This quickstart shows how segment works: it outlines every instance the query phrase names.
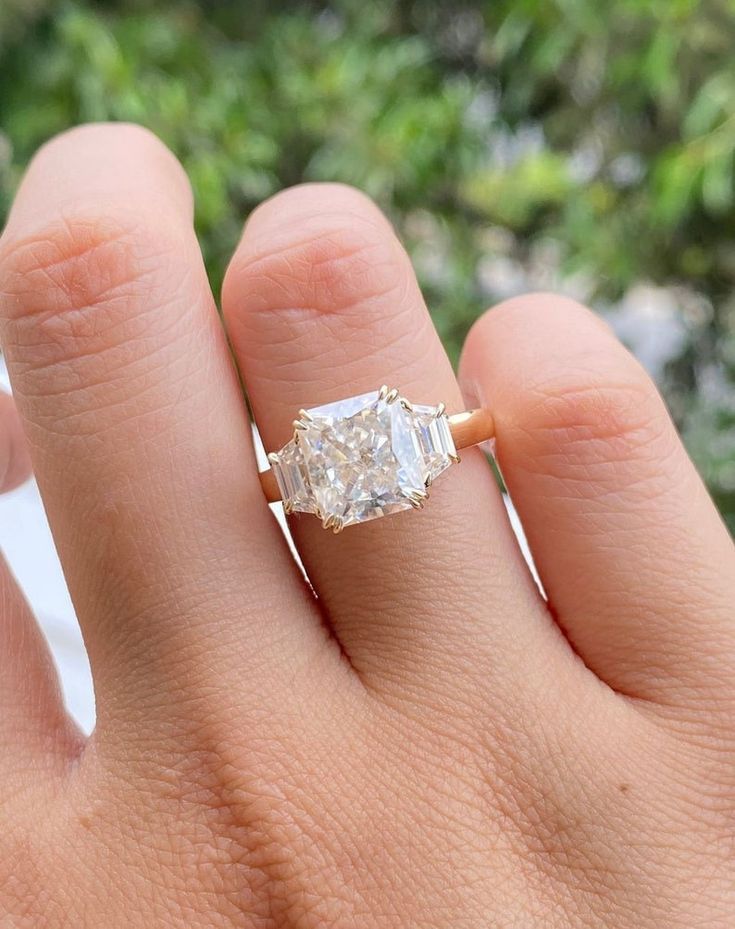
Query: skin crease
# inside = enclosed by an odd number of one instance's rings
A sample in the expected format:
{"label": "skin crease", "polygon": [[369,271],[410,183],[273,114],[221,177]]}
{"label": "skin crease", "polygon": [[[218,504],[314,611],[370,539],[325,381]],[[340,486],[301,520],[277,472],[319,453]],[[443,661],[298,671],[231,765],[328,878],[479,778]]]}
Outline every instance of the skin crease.
{"label": "skin crease", "polygon": [[[468,336],[461,366],[462,394],[421,299],[409,262],[388,223],[362,194],[338,185],[306,185],[278,194],[251,215],[224,282],[222,305],[227,334],[267,449],[285,442],[295,410],[391,383],[417,402],[445,401],[452,412],[476,398],[494,411],[499,464],[523,522],[549,602],[539,594],[519,552],[490,470],[476,449],[436,482],[428,507],[329,535],[307,516],[291,524],[311,585],[305,583],[260,492],[245,406],[193,233],[191,197],[182,170],[162,144],[140,127],[103,125],[74,129],[45,146],[30,165],[0,244],[0,332],[25,436],[92,662],[99,724],[86,740],[64,714],[46,648],[7,569],[0,576],[0,928],[191,929],[424,929],[660,929],[729,929],[735,922],[735,551],[650,381],[599,320],[573,302],[547,294],[518,298],[487,313]],[[28,472],[12,408],[3,400],[0,460],[7,462],[5,490]]]}

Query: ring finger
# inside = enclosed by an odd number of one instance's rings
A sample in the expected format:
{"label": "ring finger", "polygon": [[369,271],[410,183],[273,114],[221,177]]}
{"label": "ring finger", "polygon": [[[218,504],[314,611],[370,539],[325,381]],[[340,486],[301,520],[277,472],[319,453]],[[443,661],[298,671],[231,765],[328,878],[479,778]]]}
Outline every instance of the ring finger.
{"label": "ring finger", "polygon": [[[359,192],[339,185],[306,185],[286,191],[261,206],[250,218],[225,280],[222,308],[265,447],[277,451],[290,437],[296,411],[375,390],[385,382],[416,403],[445,403],[451,414],[464,406],[455,377],[426,309],[407,256],[380,211]],[[530,637],[539,635],[541,607],[521,558],[494,480],[478,449],[464,451],[462,465],[439,478],[427,509],[365,523],[334,537],[311,516],[296,517],[291,524],[306,570],[354,667],[364,674],[398,674],[403,681],[413,667],[453,668],[471,652],[493,654],[501,639],[507,652],[527,653]],[[514,620],[509,624],[499,621],[509,612]],[[487,673],[487,662],[477,661],[477,666]]]}

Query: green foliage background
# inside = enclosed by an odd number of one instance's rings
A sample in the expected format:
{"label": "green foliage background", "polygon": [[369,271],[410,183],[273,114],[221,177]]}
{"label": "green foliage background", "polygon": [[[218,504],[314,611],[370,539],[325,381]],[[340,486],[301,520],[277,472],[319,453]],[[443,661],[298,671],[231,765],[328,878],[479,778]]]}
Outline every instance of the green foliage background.
{"label": "green foliage background", "polygon": [[668,317],[685,337],[657,375],[676,419],[730,526],[735,527],[735,6],[732,0],[492,0],[469,2],[335,0],[331,3],[193,2],[0,0],[0,221],[6,212],[21,171],[35,148],[50,135],[81,121],[108,119],[138,120],[158,133],[182,159],[196,189],[198,229],[215,289],[245,217],[255,204],[281,187],[306,179],[339,179],[359,186],[374,196],[393,219],[411,251],[441,334],[455,358],[469,324],[486,307],[515,288],[545,286],[570,291],[610,314],[644,281],[670,295]]}

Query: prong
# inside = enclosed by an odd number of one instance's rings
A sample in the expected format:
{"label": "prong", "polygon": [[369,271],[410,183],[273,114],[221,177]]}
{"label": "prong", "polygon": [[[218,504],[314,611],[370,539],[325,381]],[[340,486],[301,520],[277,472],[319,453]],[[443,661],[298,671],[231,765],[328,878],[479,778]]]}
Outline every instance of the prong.
{"label": "prong", "polygon": [[287,517],[293,513],[293,504],[289,501],[284,501],[283,505],[284,513]]}
{"label": "prong", "polygon": [[378,400],[385,400],[388,393],[388,389],[387,385],[383,384],[379,389],[378,394]]}
{"label": "prong", "polygon": [[322,519],[322,528],[326,529],[330,529],[334,524],[335,518],[334,514],[331,514]]}
{"label": "prong", "polygon": [[298,412],[299,419],[308,423],[313,422],[313,418],[310,413],[306,410],[302,408]]}
{"label": "prong", "polygon": [[333,525],[332,527],[334,534],[339,534],[343,530],[344,526],[344,521],[342,517],[335,516],[334,519]]}
{"label": "prong", "polygon": [[385,397],[386,403],[390,404],[394,402],[398,399],[399,393],[398,389],[394,388],[389,390]]}
{"label": "prong", "polygon": [[461,459],[459,455],[455,454],[450,454],[449,457],[452,462],[456,464],[460,463]]}
{"label": "prong", "polygon": [[429,474],[426,479],[425,482],[425,487],[428,489],[431,485],[433,480],[432,475]]}
{"label": "prong", "polygon": [[298,431],[304,431],[307,427],[307,423],[299,419],[293,420],[293,425],[294,429]]}
{"label": "prong", "polygon": [[445,414],[446,410],[446,406],[442,401],[436,406],[436,418],[439,418]]}
{"label": "prong", "polygon": [[276,452],[272,452],[267,455],[267,459],[271,465],[279,465],[279,458]]}
{"label": "prong", "polygon": [[400,402],[401,406],[406,410],[413,413],[413,406],[406,398],[400,397]]}
{"label": "prong", "polygon": [[322,510],[318,507],[316,507],[314,511],[314,515],[320,520],[324,520],[324,516]]}
{"label": "prong", "polygon": [[409,491],[408,497],[409,501],[414,508],[419,509],[423,508],[425,502],[429,496],[427,492],[416,489]]}

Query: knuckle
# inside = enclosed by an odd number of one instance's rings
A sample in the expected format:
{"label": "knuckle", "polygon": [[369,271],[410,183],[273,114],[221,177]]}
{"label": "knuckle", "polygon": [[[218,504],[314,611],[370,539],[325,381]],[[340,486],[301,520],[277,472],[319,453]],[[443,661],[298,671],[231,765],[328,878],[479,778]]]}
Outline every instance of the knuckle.
{"label": "knuckle", "polygon": [[659,466],[675,450],[675,433],[662,400],[653,382],[638,362],[616,340],[605,322],[574,300],[544,293],[511,299],[485,315],[478,324],[485,347],[484,353],[503,350],[503,346],[520,346],[521,363],[513,374],[514,396],[510,398],[507,425],[512,429],[514,442],[524,447],[529,468],[550,472],[558,460],[559,470],[568,475],[575,464],[587,472],[598,461],[601,468],[613,470],[624,461],[657,461]]}
{"label": "knuckle", "polygon": [[131,122],[103,122],[83,124],[72,128],[58,135],[57,140],[68,139],[75,142],[84,137],[102,137],[105,142],[116,141],[133,143],[173,159],[174,157],[168,148],[155,133],[143,125]]}
{"label": "knuckle", "polygon": [[597,379],[588,376],[568,377],[535,385],[529,392],[523,423],[517,425],[516,436],[528,453],[525,457],[527,470],[562,479],[572,493],[579,480],[587,487],[592,480],[602,493],[607,486],[613,495],[618,494],[621,481],[627,481],[627,489],[647,499],[658,494],[667,484],[664,476],[675,456],[675,431],[668,427],[668,416],[654,389],[644,374],[640,373],[616,380]]}
{"label": "knuckle", "polygon": [[552,292],[539,291],[508,299],[499,305],[494,312],[498,314],[532,315],[541,314],[547,315],[551,312],[558,314],[583,314],[587,316],[592,315],[588,309],[578,301],[570,297]]}
{"label": "knuckle", "polygon": [[47,311],[79,310],[105,301],[116,288],[127,285],[137,277],[139,263],[133,230],[125,222],[97,216],[75,216],[56,220],[7,245],[0,256],[0,271],[3,283],[3,307],[6,315],[12,319],[43,314]]}
{"label": "knuckle", "polygon": [[661,434],[660,420],[662,411],[651,386],[644,375],[635,374],[612,381],[572,372],[557,379],[539,383],[530,388],[525,427],[542,432],[545,441],[554,436],[567,447],[579,441],[604,443],[613,457],[627,457],[630,451],[646,447]]}
{"label": "knuckle", "polygon": [[59,160],[77,159],[80,154],[93,153],[100,149],[124,150],[129,160],[145,161],[149,168],[160,168],[166,174],[171,174],[177,184],[190,193],[190,186],[185,172],[177,158],[157,135],[143,125],[127,122],[96,122],[75,126],[52,137],[39,148],[31,162],[29,173],[39,164],[47,160],[58,164]]}
{"label": "knuckle", "polygon": [[376,312],[388,301],[394,304],[410,281],[408,260],[395,237],[383,220],[354,205],[337,204],[330,211],[304,217],[301,222],[272,236],[262,249],[257,244],[242,251],[236,260],[236,285],[239,292],[249,294],[247,309],[254,311],[291,311],[324,314],[369,310]]}
{"label": "knuckle", "polygon": [[537,292],[509,298],[486,312],[472,325],[467,342],[478,340],[491,346],[515,341],[536,330],[547,332],[553,341],[560,333],[564,333],[569,346],[573,346],[573,340],[566,334],[573,334],[580,329],[597,331],[611,337],[613,333],[608,324],[599,316],[573,298],[550,292]]}
{"label": "knuckle", "polygon": [[358,220],[362,218],[385,230],[390,228],[387,220],[375,203],[359,189],[343,183],[334,182],[320,183],[312,183],[306,182],[281,190],[256,207],[248,221],[248,226],[272,228],[276,225],[280,225],[280,217],[285,213],[301,221],[307,221],[334,214],[351,214]]}
{"label": "knuckle", "polygon": [[30,366],[43,366],[101,352],[124,336],[125,323],[152,308],[163,299],[163,284],[174,279],[175,244],[169,231],[155,232],[155,225],[140,214],[121,209],[112,215],[80,211],[53,220],[19,238],[4,243],[0,249],[0,309],[6,345],[17,346]]}

